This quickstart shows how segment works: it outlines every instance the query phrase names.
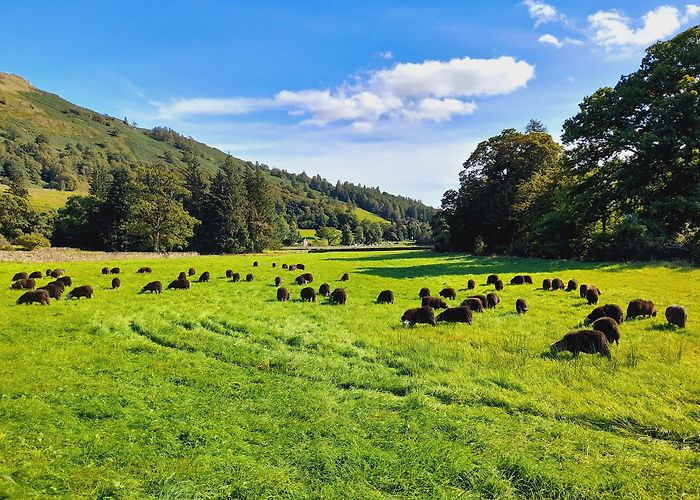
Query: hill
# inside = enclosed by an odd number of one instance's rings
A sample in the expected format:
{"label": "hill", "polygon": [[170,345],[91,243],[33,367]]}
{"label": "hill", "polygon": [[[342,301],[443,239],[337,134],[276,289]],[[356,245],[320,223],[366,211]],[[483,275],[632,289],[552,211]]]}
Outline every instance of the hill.
{"label": "hill", "polygon": [[[228,156],[221,151],[164,127],[149,129],[140,128],[126,118],[119,119],[78,106],[56,95],[36,88],[19,76],[0,72],[0,181],[6,184],[23,178],[33,186],[63,191],[87,191],[91,175],[101,170],[161,161],[177,169],[183,168],[183,154],[191,154],[209,175],[216,173]],[[231,162],[239,168],[248,167],[263,171],[274,192],[282,201],[290,222],[303,222],[314,227],[325,224],[328,214],[345,212],[355,206],[372,213],[376,218],[359,211],[359,218],[400,223],[413,219],[428,222],[435,210],[417,201],[382,192],[378,189],[344,183],[344,192],[327,189],[332,184],[316,175],[312,183],[306,174],[296,175],[256,162],[249,162],[234,157]]]}

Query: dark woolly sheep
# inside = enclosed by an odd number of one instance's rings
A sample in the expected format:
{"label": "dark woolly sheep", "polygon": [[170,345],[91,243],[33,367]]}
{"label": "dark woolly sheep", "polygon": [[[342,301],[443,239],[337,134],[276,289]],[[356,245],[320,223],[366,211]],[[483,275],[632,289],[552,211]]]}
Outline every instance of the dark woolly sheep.
{"label": "dark woolly sheep", "polygon": [[258,267],[258,262],[256,261],[253,262],[253,267]]}
{"label": "dark woolly sheep", "polygon": [[186,290],[190,288],[190,284],[189,280],[185,278],[186,279],[178,279],[171,282],[167,287],[168,290]]}
{"label": "dark woolly sheep", "polygon": [[577,280],[573,279],[570,279],[567,284],[566,291],[567,292],[569,292],[574,291],[578,289],[578,284]]}
{"label": "dark woolly sheep", "polygon": [[248,273],[246,276],[246,282],[252,282],[254,279],[254,275],[252,273]]}
{"label": "dark woolly sheep", "polygon": [[467,283],[467,289],[470,290],[475,289],[475,280],[473,279],[469,279]]}
{"label": "dark woolly sheep", "polygon": [[381,292],[380,293],[376,301],[379,304],[393,304],[394,302],[394,296],[393,291],[389,290],[385,290]]}
{"label": "dark woolly sheep", "polygon": [[37,289],[38,290],[44,290],[48,293],[50,298],[58,300],[62,295],[64,290],[55,284],[54,283],[50,283],[46,285]]}
{"label": "dark woolly sheep", "polygon": [[510,280],[510,284],[513,285],[521,285],[525,284],[525,280],[523,276],[521,275],[516,275]]}
{"label": "dark woolly sheep", "polygon": [[109,273],[109,268],[105,267],[103,267],[101,271],[102,274],[104,275],[108,275]]}
{"label": "dark woolly sheep", "polygon": [[504,288],[504,284],[502,280],[497,280],[494,285],[496,291],[502,291]]}
{"label": "dark woolly sheep", "polygon": [[605,305],[597,307],[584,319],[584,325],[588,325],[599,319],[604,317],[608,317],[614,319],[618,324],[623,322],[624,318],[622,309],[619,305],[613,304],[605,304]]}
{"label": "dark woolly sheep", "polygon": [[112,279],[111,286],[112,289],[116,289],[120,288],[121,284],[121,279],[116,277]]}
{"label": "dark woolly sheep", "polygon": [[554,278],[551,283],[551,289],[554,290],[564,290],[565,288],[563,281],[559,278]]}
{"label": "dark woolly sheep", "polygon": [[30,274],[29,274],[28,278],[35,279],[39,279],[43,278],[43,275],[41,271],[35,271]]}
{"label": "dark woolly sheep", "polygon": [[444,309],[448,308],[447,304],[441,298],[428,296],[429,297],[423,297],[421,301],[421,307],[430,307],[434,309]]}
{"label": "dark woolly sheep", "polygon": [[579,293],[581,298],[586,298],[587,294],[588,286],[587,284],[581,284],[579,288]]}
{"label": "dark woolly sheep", "polygon": [[184,272],[180,272],[178,275],[177,280],[182,280],[187,279],[187,274]]}
{"label": "dark woolly sheep", "polygon": [[14,290],[30,290],[36,288],[36,283],[34,279],[27,278],[23,278],[16,281],[12,284],[10,288]]}
{"label": "dark woolly sheep", "polygon": [[469,307],[463,306],[459,307],[449,308],[438,315],[436,319],[438,322],[461,323],[472,324],[472,312]]}
{"label": "dark woolly sheep", "polygon": [[302,275],[299,276],[295,278],[295,282],[296,284],[301,286],[307,284],[307,282],[306,278]]}
{"label": "dark woolly sheep", "polygon": [[59,281],[63,283],[66,287],[71,287],[73,283],[72,280],[73,279],[69,276],[61,276],[57,278],[57,281]]}
{"label": "dark woolly sheep", "polygon": [[453,300],[455,300],[457,295],[456,290],[453,288],[449,287],[441,290],[439,293],[440,296],[446,299]]}
{"label": "dark woolly sheep", "polygon": [[475,297],[471,297],[473,298],[468,298],[461,302],[460,307],[468,307],[472,312],[477,313],[484,313],[484,305],[481,300]]}
{"label": "dark woolly sheep", "polygon": [[347,294],[345,289],[339,288],[333,291],[331,295],[330,299],[332,303],[342,305],[346,303],[347,299]]}
{"label": "dark woolly sheep", "polygon": [[301,290],[300,294],[302,302],[315,302],[316,298],[316,294],[314,289],[311,287],[306,287]]}
{"label": "dark woolly sheep", "polygon": [[290,271],[294,271],[297,270],[297,266],[295,265],[289,265],[287,269]]}
{"label": "dark woolly sheep", "polygon": [[32,290],[26,292],[19,297],[16,302],[17,305],[37,303],[43,305],[49,305],[50,301],[49,294],[47,290]]}
{"label": "dark woolly sheep", "polygon": [[544,279],[542,283],[542,289],[545,290],[550,290],[552,283],[551,279]]}
{"label": "dark woolly sheep", "polygon": [[489,285],[494,284],[500,279],[498,275],[494,274],[492,274],[487,277],[487,279],[486,284]]}
{"label": "dark woolly sheep", "polygon": [[609,343],[614,342],[619,345],[620,333],[619,327],[617,322],[613,318],[609,317],[602,317],[593,322],[590,329],[602,332],[606,337]]}
{"label": "dark woolly sheep", "polygon": [[433,309],[429,307],[422,307],[418,308],[414,308],[406,310],[401,317],[401,321],[404,325],[408,324],[412,327],[419,323],[424,324],[436,325],[435,315]]}
{"label": "dark woolly sheep", "polygon": [[115,267],[110,269],[110,274],[120,274],[120,269],[119,267]]}
{"label": "dark woolly sheep", "polygon": [[348,281],[349,279],[349,275],[348,273],[344,273],[341,278],[341,281]]}
{"label": "dark woolly sheep", "polygon": [[152,273],[152,268],[150,267],[142,267],[137,270],[138,275],[139,274],[148,274]]}
{"label": "dark woolly sheep", "polygon": [[55,286],[60,289],[62,293],[65,291],[66,286],[64,282],[58,279],[54,281],[49,283],[50,284]]}
{"label": "dark woolly sheep", "polygon": [[481,301],[482,305],[484,308],[487,307],[487,299],[485,295],[473,295],[468,297],[469,298],[475,298]]}
{"label": "dark woolly sheep", "polygon": [[281,267],[283,268],[281,269],[286,269],[284,270],[288,269],[288,265],[285,263],[283,263]]}
{"label": "dark woolly sheep", "polygon": [[272,264],[272,268],[276,268],[277,265],[274,261]]}
{"label": "dark woolly sheep", "polygon": [[651,301],[640,299],[636,299],[629,302],[626,315],[627,320],[632,319],[639,317],[654,317],[658,314],[655,306],[653,302]]}
{"label": "dark woolly sheep", "polygon": [[314,280],[312,273],[305,273],[300,276],[302,276],[306,279],[307,283],[312,283]]}
{"label": "dark woolly sheep", "polygon": [[202,283],[211,281],[210,280],[210,272],[206,271],[199,276],[198,282]]}
{"label": "dark woolly sheep", "polygon": [[57,278],[65,274],[66,273],[65,269],[62,269],[58,268],[51,271],[51,277],[56,278]]}
{"label": "dark woolly sheep", "polygon": [[526,284],[532,285],[533,283],[533,281],[531,275],[524,275],[523,277]]}
{"label": "dark woolly sheep", "polygon": [[150,282],[143,287],[139,293],[141,294],[148,293],[146,292],[152,293],[161,294],[163,289],[162,284],[160,281],[152,281],[154,282]]}
{"label": "dark woolly sheep", "polygon": [[527,302],[522,298],[517,298],[515,306],[517,314],[524,314],[528,312],[529,308]]}
{"label": "dark woolly sheep", "polygon": [[188,276],[192,276],[196,275],[196,271],[195,268],[189,268],[188,272]]}
{"label": "dark woolly sheep", "polygon": [[326,297],[330,296],[331,291],[328,283],[325,283],[321,284],[318,291],[318,295]]}
{"label": "dark woolly sheep", "polygon": [[487,308],[494,308],[497,306],[496,305],[500,303],[500,299],[497,294],[493,293],[488,293],[486,297],[487,304]]}
{"label": "dark woolly sheep", "polygon": [[596,288],[594,286],[593,288],[589,287],[586,293],[586,298],[589,305],[597,304],[599,299],[599,294]]}
{"label": "dark woolly sheep", "polygon": [[276,276],[274,282],[275,286],[278,287],[282,284],[283,281],[281,277],[280,276]]}
{"label": "dark woolly sheep", "polygon": [[93,297],[93,290],[92,286],[88,285],[83,285],[75,288],[68,293],[67,299],[77,298],[78,300],[83,297],[90,299]]}
{"label": "dark woolly sheep", "polygon": [[296,264],[296,268],[300,270],[305,270],[305,265],[303,264]]}
{"label": "dark woolly sheep", "polygon": [[231,269],[229,269],[225,271],[225,277],[228,279],[232,278],[233,272]]}
{"label": "dark woolly sheep", "polygon": [[681,305],[671,305],[666,308],[665,312],[665,316],[668,322],[681,328],[685,328],[687,320],[687,312],[685,307]]}
{"label": "dark woolly sheep", "polygon": [[240,281],[240,273],[235,272],[235,273],[232,274],[231,279],[232,282],[236,283]]}
{"label": "dark woolly sheep", "polygon": [[560,340],[550,345],[550,352],[554,357],[558,352],[567,351],[571,352],[574,356],[578,356],[581,352],[589,354],[601,354],[611,360],[608,340],[603,332],[592,330],[583,330],[569,333],[568,333]]}
{"label": "dark woolly sheep", "polygon": [[290,295],[289,291],[285,288],[281,287],[277,289],[276,296],[278,301],[287,301],[290,299]]}
{"label": "dark woolly sheep", "polygon": [[419,298],[423,298],[431,295],[430,289],[426,287],[424,287],[420,289],[419,294]]}
{"label": "dark woolly sheep", "polygon": [[45,273],[46,278],[47,277],[51,277],[51,275],[52,269],[47,269]]}

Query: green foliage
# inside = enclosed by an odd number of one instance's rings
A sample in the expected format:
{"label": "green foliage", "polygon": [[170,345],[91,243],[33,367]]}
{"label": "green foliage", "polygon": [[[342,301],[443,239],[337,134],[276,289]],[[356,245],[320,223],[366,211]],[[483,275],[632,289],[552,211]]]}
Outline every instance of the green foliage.
{"label": "green foliage", "polygon": [[342,238],[342,232],[335,228],[323,226],[316,230],[316,237],[320,240],[326,240],[327,244],[332,246],[340,243]]}
{"label": "green foliage", "polygon": [[102,202],[95,196],[75,196],[69,198],[65,206],[59,209],[53,228],[52,240],[56,246],[93,250],[102,248],[101,224],[100,217]]}
{"label": "green foliage", "polygon": [[49,239],[41,233],[32,233],[28,234],[24,234],[19,236],[14,240],[14,244],[20,247],[25,250],[29,250],[30,251],[39,248],[47,248],[51,246]]}
{"label": "green foliage", "polygon": [[8,193],[0,193],[0,234],[10,239],[12,239],[24,233],[29,233],[42,226],[42,215],[33,209],[25,198],[16,196]]}

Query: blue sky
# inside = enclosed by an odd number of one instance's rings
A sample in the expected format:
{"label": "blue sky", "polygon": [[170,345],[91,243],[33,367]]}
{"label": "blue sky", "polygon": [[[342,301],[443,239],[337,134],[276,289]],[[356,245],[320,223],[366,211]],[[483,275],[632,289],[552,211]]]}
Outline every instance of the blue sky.
{"label": "blue sky", "polygon": [[478,142],[509,127],[522,128],[530,118],[539,118],[558,137],[563,121],[575,113],[581,98],[637,69],[645,47],[700,22],[700,2],[611,1],[568,2],[535,0],[480,2],[342,1],[228,2],[172,0],[168,2],[88,1],[3,2],[3,29],[0,33],[0,71],[17,73],[35,84],[78,104],[146,126],[165,125],[240,157],[295,171],[371,185],[438,205],[443,191],[456,185],[461,165]]}

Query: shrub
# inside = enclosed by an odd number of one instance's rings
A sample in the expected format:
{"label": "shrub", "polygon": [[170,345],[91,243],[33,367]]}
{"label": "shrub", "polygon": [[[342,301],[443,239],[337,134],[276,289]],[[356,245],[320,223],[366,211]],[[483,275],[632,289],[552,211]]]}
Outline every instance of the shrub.
{"label": "shrub", "polygon": [[30,251],[39,248],[47,248],[51,246],[50,242],[44,235],[37,233],[31,233],[22,235],[16,238],[14,243],[19,246],[26,250]]}

